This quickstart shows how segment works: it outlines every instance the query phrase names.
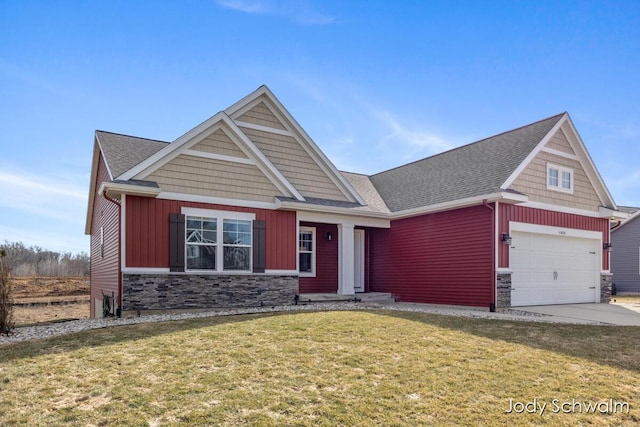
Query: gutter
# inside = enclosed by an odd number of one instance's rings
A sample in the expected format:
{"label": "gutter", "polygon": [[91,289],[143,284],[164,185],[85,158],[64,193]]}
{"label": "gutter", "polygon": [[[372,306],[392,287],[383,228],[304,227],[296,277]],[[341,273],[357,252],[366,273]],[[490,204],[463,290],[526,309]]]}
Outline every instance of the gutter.
{"label": "gutter", "polygon": [[[118,251],[117,263],[118,277],[118,307],[116,310],[116,316],[121,318],[121,310],[123,302],[122,294],[123,290],[122,279],[122,269],[120,251]],[[106,200],[112,203],[117,207],[118,211],[118,224],[117,243],[117,247],[121,249],[121,220],[122,216],[121,207],[121,203],[118,201],[109,197],[105,188],[101,194],[102,194]],[[104,183],[101,189],[103,189]]]}
{"label": "gutter", "polygon": [[496,304],[496,287],[497,285],[496,268],[495,260],[496,256],[496,243],[497,237],[495,234],[495,211],[494,207],[490,205],[486,198],[482,202],[483,205],[488,208],[491,212],[491,237],[491,260],[492,267],[493,283],[491,289],[492,296],[491,297],[492,301],[489,306],[490,312],[495,312]]}

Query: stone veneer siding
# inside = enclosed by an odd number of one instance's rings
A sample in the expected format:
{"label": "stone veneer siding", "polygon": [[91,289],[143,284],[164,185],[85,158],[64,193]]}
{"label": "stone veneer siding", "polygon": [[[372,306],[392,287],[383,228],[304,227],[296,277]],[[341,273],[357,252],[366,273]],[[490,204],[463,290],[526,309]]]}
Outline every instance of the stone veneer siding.
{"label": "stone veneer siding", "polygon": [[293,304],[295,296],[298,292],[298,276],[262,275],[199,275],[179,273],[167,274],[123,274],[122,282],[123,290],[123,310],[151,310],[215,308],[285,305]]}
{"label": "stone veneer siding", "polygon": [[511,273],[497,273],[497,295],[496,307],[501,308],[511,307],[511,290],[512,282]]}
{"label": "stone veneer siding", "polygon": [[609,303],[611,299],[612,285],[612,281],[613,275],[609,273],[601,273],[600,290],[600,303]]}

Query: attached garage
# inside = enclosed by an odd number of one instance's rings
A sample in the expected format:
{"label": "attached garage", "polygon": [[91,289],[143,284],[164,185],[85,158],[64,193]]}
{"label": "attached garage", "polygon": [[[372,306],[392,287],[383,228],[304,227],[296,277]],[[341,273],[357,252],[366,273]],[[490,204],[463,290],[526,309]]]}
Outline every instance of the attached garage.
{"label": "attached garage", "polygon": [[600,268],[602,253],[601,233],[581,230],[560,228],[518,223],[511,223],[511,230],[512,243],[510,247],[510,264],[512,273],[511,306],[541,305],[573,303],[589,303],[600,302]]}

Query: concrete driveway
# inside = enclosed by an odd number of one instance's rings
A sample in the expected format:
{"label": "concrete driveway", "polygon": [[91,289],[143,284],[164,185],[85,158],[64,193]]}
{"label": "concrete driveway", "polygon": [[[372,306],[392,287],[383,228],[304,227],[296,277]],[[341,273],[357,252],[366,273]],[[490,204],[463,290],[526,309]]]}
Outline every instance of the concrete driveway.
{"label": "concrete driveway", "polygon": [[573,304],[553,305],[537,306],[517,307],[517,310],[541,314],[546,316],[550,316],[559,322],[581,323],[588,324],[606,324],[628,326],[640,326],[640,304],[619,303],[599,304],[588,304]]}

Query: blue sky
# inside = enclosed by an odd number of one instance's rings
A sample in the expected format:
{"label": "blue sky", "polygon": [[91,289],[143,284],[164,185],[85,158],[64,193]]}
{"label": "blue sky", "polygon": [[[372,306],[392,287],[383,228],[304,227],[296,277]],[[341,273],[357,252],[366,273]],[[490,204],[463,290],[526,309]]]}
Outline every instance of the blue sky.
{"label": "blue sky", "polygon": [[93,134],[96,129],[170,141],[265,83],[339,169],[365,173],[375,173],[560,113],[568,111],[617,204],[640,206],[640,1],[459,1],[291,1],[287,0],[111,1],[66,2],[0,0],[0,240],[18,241],[60,251],[88,251],[89,240],[84,231]]}

